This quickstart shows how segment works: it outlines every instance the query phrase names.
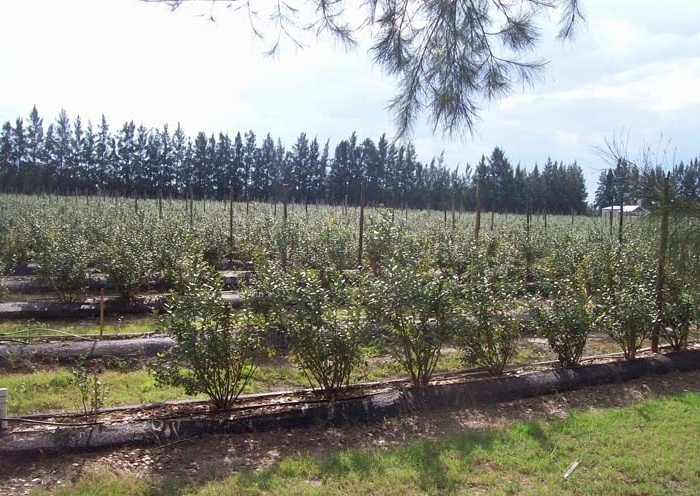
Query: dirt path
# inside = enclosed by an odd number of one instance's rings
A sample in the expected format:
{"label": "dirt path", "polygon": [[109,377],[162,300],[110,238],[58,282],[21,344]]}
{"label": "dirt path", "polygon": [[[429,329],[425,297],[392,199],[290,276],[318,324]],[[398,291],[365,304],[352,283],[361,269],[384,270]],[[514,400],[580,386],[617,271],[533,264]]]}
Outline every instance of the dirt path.
{"label": "dirt path", "polygon": [[498,427],[516,420],[563,418],[569,411],[618,407],[654,396],[700,390],[700,371],[643,378],[626,383],[591,387],[565,393],[521,400],[460,411],[443,411],[402,417],[371,425],[352,425],[339,428],[315,428],[233,436],[213,435],[160,447],[132,448],[85,454],[69,454],[59,457],[27,459],[0,460],[0,494],[26,494],[31,487],[40,486],[50,490],[92,472],[108,470],[130,473],[147,478],[155,484],[160,480],[177,480],[181,482],[202,482],[224,478],[236,472],[259,470],[269,466],[286,456],[305,453],[322,457],[327,451],[353,448],[366,449],[382,449],[419,439],[432,439],[462,430]]}

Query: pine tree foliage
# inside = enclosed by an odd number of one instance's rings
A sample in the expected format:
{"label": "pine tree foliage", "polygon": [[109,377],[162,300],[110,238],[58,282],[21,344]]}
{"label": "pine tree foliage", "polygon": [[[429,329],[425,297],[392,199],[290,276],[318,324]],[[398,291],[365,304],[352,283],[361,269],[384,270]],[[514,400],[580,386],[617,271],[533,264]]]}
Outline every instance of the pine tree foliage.
{"label": "pine tree foliage", "polygon": [[[225,4],[249,20],[251,29],[257,37],[271,40],[270,53],[277,52],[284,37],[300,47],[303,31],[310,31],[317,35],[328,33],[346,45],[355,45],[359,32],[369,33],[371,44],[370,53],[373,60],[384,72],[397,81],[398,91],[388,105],[394,115],[398,137],[409,136],[419,117],[424,114],[434,127],[450,135],[474,132],[480,105],[508,94],[515,86],[532,84],[540,75],[546,62],[533,56],[543,25],[551,21],[551,12],[558,14],[560,24],[559,39],[571,39],[583,18],[579,0],[366,0],[362,2],[347,0],[286,0],[270,3],[238,0],[203,0],[211,6],[210,16],[214,19],[216,3]],[[142,0],[151,3],[164,3],[174,9],[197,0]]]}
{"label": "pine tree foliage", "polygon": [[[97,127],[77,116],[72,120],[64,109],[47,128],[37,109],[33,108],[27,117],[5,122],[0,128],[0,192],[32,194],[102,194],[149,197],[228,199],[232,192],[235,200],[264,201],[282,201],[285,195],[291,202],[359,205],[361,184],[365,183],[367,204],[399,208],[416,208],[474,210],[476,202],[476,179],[482,179],[482,204],[485,209],[506,212],[544,211],[555,214],[585,213],[587,195],[582,167],[577,163],[566,163],[547,158],[543,164],[515,164],[499,146],[473,164],[465,163],[456,168],[439,155],[426,163],[420,161],[412,144],[389,141],[386,136],[360,138],[355,133],[335,144],[302,132],[290,148],[268,133],[260,140],[252,130],[234,135],[199,132],[194,137],[188,136],[179,124],[172,131],[166,124],[160,129],[153,129],[127,121],[120,127],[110,125],[103,115]],[[595,195],[595,208],[619,203],[621,194],[625,203],[641,201],[648,209],[658,206],[666,169],[657,164],[636,165],[622,160],[612,168],[601,173]],[[672,197],[683,204],[700,205],[700,158],[674,164],[670,170]]]}

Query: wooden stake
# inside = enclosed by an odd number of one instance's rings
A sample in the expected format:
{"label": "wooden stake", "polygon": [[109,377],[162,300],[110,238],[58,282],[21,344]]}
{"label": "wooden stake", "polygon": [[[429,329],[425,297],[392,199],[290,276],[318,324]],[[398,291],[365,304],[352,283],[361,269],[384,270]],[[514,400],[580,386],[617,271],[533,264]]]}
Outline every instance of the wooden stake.
{"label": "wooden stake", "polygon": [[362,265],[363,249],[364,218],[365,199],[366,193],[366,184],[364,180],[361,182],[360,203],[359,232],[358,260],[357,263],[358,267]]}
{"label": "wooden stake", "polygon": [[7,388],[0,388],[0,431],[4,430],[8,428],[7,417]]}
{"label": "wooden stake", "polygon": [[666,256],[668,248],[669,214],[670,192],[670,172],[664,177],[663,195],[661,207],[661,227],[657,265],[657,269],[655,289],[655,300],[657,316],[652,329],[651,342],[651,351],[655,353],[658,352],[659,339],[661,328],[663,324],[661,318],[663,307],[663,290],[665,274]]}
{"label": "wooden stake", "polygon": [[233,217],[234,199],[233,188],[230,188],[229,197],[229,239],[230,251],[233,256],[234,243],[233,240],[234,240],[233,229]]}
{"label": "wooden stake", "polygon": [[104,336],[103,335],[104,329],[104,288],[100,288],[100,298],[99,317],[100,333],[100,337]]}
{"label": "wooden stake", "polygon": [[479,235],[481,219],[481,178],[479,177],[476,184],[476,209],[475,232],[475,241],[479,241]]}

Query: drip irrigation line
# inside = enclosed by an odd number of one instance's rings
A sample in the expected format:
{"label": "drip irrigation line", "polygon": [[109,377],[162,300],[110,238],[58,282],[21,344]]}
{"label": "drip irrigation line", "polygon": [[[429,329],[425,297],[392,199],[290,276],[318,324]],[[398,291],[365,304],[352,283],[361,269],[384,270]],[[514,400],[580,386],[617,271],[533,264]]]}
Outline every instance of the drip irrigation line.
{"label": "drip irrigation line", "polygon": [[76,423],[56,422],[31,419],[20,417],[8,417],[4,420],[10,421],[33,424],[47,425],[60,426],[72,427],[81,426],[91,426],[104,425],[104,422],[94,422],[84,423],[86,422]]}

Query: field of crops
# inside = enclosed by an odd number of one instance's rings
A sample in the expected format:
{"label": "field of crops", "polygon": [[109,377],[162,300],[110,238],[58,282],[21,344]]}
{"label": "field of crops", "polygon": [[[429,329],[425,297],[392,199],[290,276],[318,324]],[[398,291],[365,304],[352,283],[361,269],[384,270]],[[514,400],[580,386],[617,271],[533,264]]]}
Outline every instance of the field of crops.
{"label": "field of crops", "polygon": [[[226,406],[257,378],[255,366],[273,341],[298,369],[299,377],[332,397],[355,379],[368,356],[385,357],[416,385],[428,384],[435,370],[443,370],[447,347],[454,351],[454,367],[479,366],[496,375],[521,355],[523,336],[543,338],[562,366],[576,366],[592,333],[605,336],[630,359],[647,343],[655,327],[674,349],[683,349],[695,332],[698,320],[700,248],[692,240],[700,229],[696,219],[672,218],[663,280],[659,281],[659,221],[656,217],[624,219],[622,227],[599,218],[504,214],[422,211],[322,206],[84,197],[37,197],[0,195],[0,269],[5,275],[0,302],[19,298],[10,289],[14,277],[31,277],[53,298],[66,302],[83,301],[105,289],[108,297],[129,301],[141,294],[173,293],[160,328],[175,340],[177,350],[147,365],[157,382],[209,397],[216,406]],[[224,288],[219,270],[238,271],[233,289],[242,294],[242,308],[234,309],[222,299]]]}
{"label": "field of crops", "polygon": [[[382,258],[389,257],[397,242],[419,244],[422,258],[430,265],[443,271],[459,273],[467,265],[474,247],[475,217],[474,213],[376,209],[366,210],[363,258],[358,262],[359,236],[359,208],[289,205],[285,217],[283,204],[167,201],[90,197],[39,197],[2,195],[0,199],[0,266],[5,274],[24,273],[28,264],[36,264],[39,277],[52,286],[59,298],[79,298],[88,285],[90,275],[104,274],[113,290],[127,299],[164,277],[172,277],[182,260],[189,256],[202,257],[213,266],[252,269],[272,261],[290,267],[323,270],[342,270],[377,266]],[[568,258],[567,269],[589,269],[612,260],[618,232],[617,219],[614,226],[599,218],[533,215],[530,227],[526,226],[525,215],[485,213],[481,219],[480,241],[491,260],[506,259],[507,277],[517,284],[527,269],[544,277],[551,276],[553,267]],[[658,251],[655,224],[632,218],[624,230],[625,240],[641,259]],[[403,230],[400,239],[395,237],[397,228]]]}

